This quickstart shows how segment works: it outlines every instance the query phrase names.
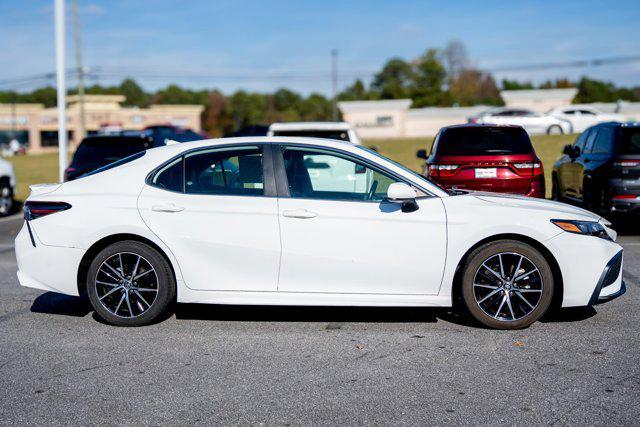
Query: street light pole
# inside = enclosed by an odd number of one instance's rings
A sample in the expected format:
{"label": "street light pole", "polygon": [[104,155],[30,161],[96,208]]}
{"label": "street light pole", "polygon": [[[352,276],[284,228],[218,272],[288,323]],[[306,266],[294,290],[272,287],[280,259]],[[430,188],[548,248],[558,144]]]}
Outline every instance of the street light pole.
{"label": "street light pole", "polygon": [[338,121],[337,98],[337,84],[338,77],[337,64],[338,50],[333,48],[331,52],[332,62],[332,115],[333,121]]}
{"label": "street light pole", "polygon": [[66,93],[65,70],[65,7],[64,0],[55,0],[55,41],[56,63],[57,89],[57,108],[58,130],[59,168],[59,178],[60,182],[64,182],[64,171],[67,166],[67,137],[66,114]]}
{"label": "street light pole", "polygon": [[79,135],[75,136],[75,141],[80,141],[84,138],[86,133],[85,116],[85,101],[84,97],[85,93],[84,86],[84,70],[82,60],[79,11],[78,0],[72,0],[73,16],[73,28],[76,62],[78,83],[77,83],[80,118],[79,119]]}

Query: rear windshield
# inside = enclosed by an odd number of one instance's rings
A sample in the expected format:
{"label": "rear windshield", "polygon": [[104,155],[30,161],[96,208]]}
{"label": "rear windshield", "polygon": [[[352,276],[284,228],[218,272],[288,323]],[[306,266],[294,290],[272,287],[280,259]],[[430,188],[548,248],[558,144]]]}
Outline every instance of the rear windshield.
{"label": "rear windshield", "polygon": [[73,159],[73,165],[78,167],[99,166],[108,164],[144,150],[150,147],[150,143],[147,139],[141,138],[122,138],[108,137],[103,138],[99,137],[95,138],[86,139],[81,143],[76,152]]}
{"label": "rear windshield", "polygon": [[530,140],[526,132],[520,128],[502,127],[498,128],[484,127],[463,127],[459,128],[451,128],[444,131],[439,137],[435,153],[439,155],[462,156],[528,154],[533,153],[533,148]]}
{"label": "rear windshield", "polygon": [[620,150],[621,154],[640,154],[640,127],[636,128],[622,128],[622,131],[620,143]]}
{"label": "rear windshield", "polygon": [[306,137],[319,138],[341,140],[346,141],[350,141],[347,131],[341,130],[280,130],[273,132],[274,136]]}

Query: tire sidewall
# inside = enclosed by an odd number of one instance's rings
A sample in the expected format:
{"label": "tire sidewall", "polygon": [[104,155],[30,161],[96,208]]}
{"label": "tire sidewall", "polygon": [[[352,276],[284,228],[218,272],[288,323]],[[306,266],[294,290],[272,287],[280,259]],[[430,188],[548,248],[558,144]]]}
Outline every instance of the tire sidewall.
{"label": "tire sidewall", "polygon": [[0,217],[6,216],[11,214],[13,210],[14,206],[14,196],[13,189],[9,183],[8,184],[5,180],[1,180],[3,181],[0,181],[0,197],[2,197],[2,193],[3,193],[5,189],[8,189],[9,197],[9,206],[8,211],[4,213],[0,212]]}
{"label": "tire sidewall", "polygon": [[[523,242],[506,240],[487,243],[473,251],[468,257],[463,271],[462,284],[462,295],[467,309],[474,318],[487,327],[498,329],[518,329],[525,328],[541,318],[550,307],[554,291],[554,284],[553,273],[548,262],[540,252],[533,247]],[[477,303],[474,296],[473,283],[476,272],[483,262],[492,256],[503,252],[513,252],[524,256],[533,262],[540,272],[543,282],[543,291],[540,301],[534,310],[523,318],[513,321],[504,321],[495,319],[484,312]]]}
{"label": "tire sidewall", "polygon": [[[87,275],[86,288],[89,299],[97,315],[108,323],[118,326],[143,326],[159,320],[172,304],[175,297],[175,281],[170,267],[165,259],[153,248],[143,243],[135,241],[123,241],[112,244],[100,251],[91,262]],[[124,252],[132,253],[143,256],[152,266],[156,272],[158,280],[158,292],[155,300],[152,304],[151,308],[142,314],[133,318],[127,318],[116,316],[105,308],[100,301],[96,289],[95,279],[99,269],[103,262],[115,254]]]}

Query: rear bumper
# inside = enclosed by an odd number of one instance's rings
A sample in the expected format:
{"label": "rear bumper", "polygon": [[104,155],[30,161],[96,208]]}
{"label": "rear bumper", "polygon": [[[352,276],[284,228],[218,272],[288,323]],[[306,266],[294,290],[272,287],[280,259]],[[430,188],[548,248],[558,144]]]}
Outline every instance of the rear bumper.
{"label": "rear bumper", "polygon": [[[640,180],[632,180],[630,181],[618,179],[610,179],[608,191],[609,195],[609,210],[614,213],[633,214],[640,214]],[[637,198],[629,198],[617,199],[614,197],[619,195],[631,196],[635,195]]]}

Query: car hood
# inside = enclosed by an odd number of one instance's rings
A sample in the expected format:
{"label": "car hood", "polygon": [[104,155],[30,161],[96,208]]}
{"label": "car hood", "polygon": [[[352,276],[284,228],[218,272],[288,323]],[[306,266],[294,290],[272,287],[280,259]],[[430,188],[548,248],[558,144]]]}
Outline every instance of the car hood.
{"label": "car hood", "polygon": [[602,217],[590,211],[563,203],[554,201],[517,195],[482,192],[472,192],[467,193],[467,197],[473,197],[482,201],[513,208],[528,209],[543,212],[547,212],[556,216],[560,219],[570,219],[592,221],[599,221]]}

